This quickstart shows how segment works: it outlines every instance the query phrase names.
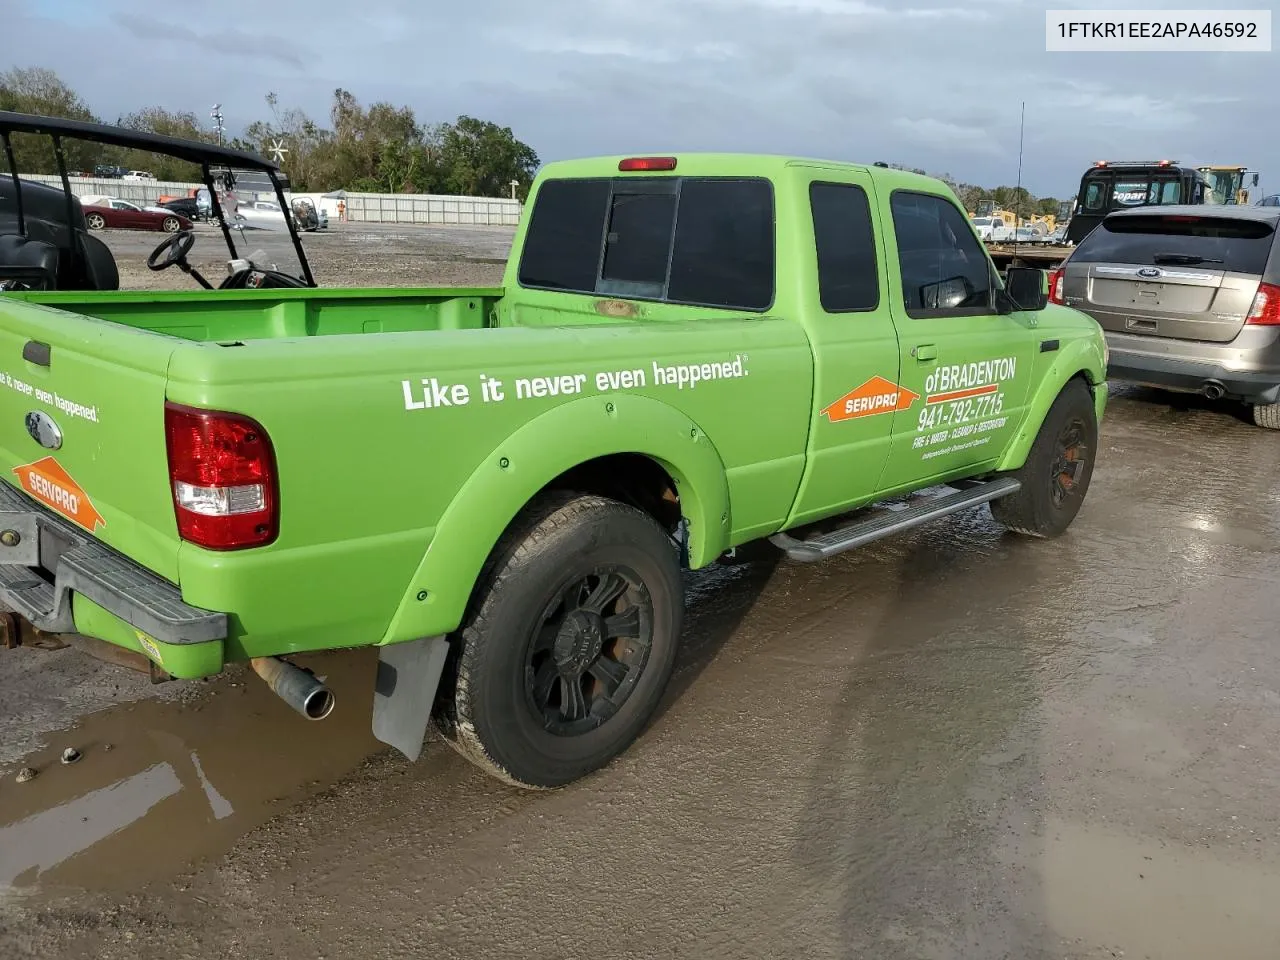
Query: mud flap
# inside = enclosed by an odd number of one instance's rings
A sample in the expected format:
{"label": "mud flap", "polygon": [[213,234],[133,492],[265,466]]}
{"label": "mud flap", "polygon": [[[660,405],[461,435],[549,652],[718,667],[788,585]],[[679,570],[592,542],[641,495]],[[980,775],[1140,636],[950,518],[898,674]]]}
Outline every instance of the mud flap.
{"label": "mud flap", "polygon": [[435,636],[386,646],[381,648],[375,684],[372,731],[376,738],[398,750],[411,761],[417,760],[421,753],[438,685],[449,648],[445,636]]}

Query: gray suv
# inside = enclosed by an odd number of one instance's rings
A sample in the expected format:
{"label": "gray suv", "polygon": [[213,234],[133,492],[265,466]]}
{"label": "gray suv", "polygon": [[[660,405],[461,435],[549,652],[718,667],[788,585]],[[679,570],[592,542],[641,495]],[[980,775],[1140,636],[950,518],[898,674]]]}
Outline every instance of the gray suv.
{"label": "gray suv", "polygon": [[1110,213],[1050,276],[1050,299],[1089,313],[1104,329],[1109,351],[1109,376],[1176,391],[1201,393],[1212,399],[1224,397],[1250,404],[1256,425],[1280,430],[1280,245],[1277,241],[1280,207],[1186,205],[1137,208]]}

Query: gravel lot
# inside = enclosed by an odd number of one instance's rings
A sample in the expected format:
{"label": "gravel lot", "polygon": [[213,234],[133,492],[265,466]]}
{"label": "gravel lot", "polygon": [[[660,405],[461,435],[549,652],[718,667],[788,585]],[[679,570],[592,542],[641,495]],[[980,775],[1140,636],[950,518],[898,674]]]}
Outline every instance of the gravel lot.
{"label": "gravel lot", "polygon": [[[1275,647],[1280,530],[1276,437],[1247,424],[1236,407],[1115,385],[1092,488],[1079,520],[1061,541],[1031,542],[1005,534],[982,508],[818,565],[765,562],[690,575],[685,650],[665,709],[640,742],[606,771],[562,791],[530,796],[493,783],[437,742],[416,765],[382,750],[369,733],[372,656],[345,652],[308,661],[336,687],[339,709],[324,723],[305,724],[241,669],[202,685],[158,685],[70,649],[0,652],[0,956],[37,958],[518,958],[787,957],[889,960],[1098,960],[1104,958],[1275,960],[1280,948],[1280,654]],[[304,241],[326,284],[498,284],[511,232],[342,227]],[[117,234],[111,245],[144,255],[160,237]],[[70,767],[56,760],[67,744],[84,754]],[[136,274],[184,287],[185,276]],[[39,772],[28,784],[14,781],[24,765]]]}
{"label": "gravel lot", "polygon": [[[302,234],[302,241],[315,278],[322,286],[499,286],[513,233],[511,228],[479,227],[417,227],[374,224],[334,223],[328,230]],[[176,266],[157,273],[146,268],[147,257],[166,237],[165,233],[107,229],[99,235],[115,253],[124,289],[190,289],[197,285]],[[193,266],[216,286],[226,274],[227,244],[217,226],[196,224],[197,241],[189,258]],[[252,230],[233,238],[242,257],[263,250],[283,271],[299,274],[298,259],[287,234]]]}

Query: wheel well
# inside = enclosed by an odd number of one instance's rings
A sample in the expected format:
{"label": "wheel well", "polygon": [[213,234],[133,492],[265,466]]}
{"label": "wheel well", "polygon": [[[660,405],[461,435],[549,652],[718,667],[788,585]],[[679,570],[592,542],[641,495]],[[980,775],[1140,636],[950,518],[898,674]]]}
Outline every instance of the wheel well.
{"label": "wheel well", "polygon": [[608,497],[634,506],[649,514],[671,533],[676,531],[682,516],[680,501],[675,482],[668,472],[654,460],[642,454],[613,454],[586,461],[564,472],[548,483],[542,490],[570,490]]}

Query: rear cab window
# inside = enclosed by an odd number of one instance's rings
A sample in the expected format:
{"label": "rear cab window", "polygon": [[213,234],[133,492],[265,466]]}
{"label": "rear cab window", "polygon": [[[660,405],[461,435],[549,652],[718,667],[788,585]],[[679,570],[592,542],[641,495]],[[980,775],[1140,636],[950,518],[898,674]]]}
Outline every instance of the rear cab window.
{"label": "rear cab window", "polygon": [[1207,216],[1145,215],[1112,218],[1104,221],[1082,241],[1070,257],[1072,263],[1108,262],[1149,266],[1203,265],[1228,272],[1255,275],[1264,274],[1272,251],[1275,232],[1273,224],[1258,220]]}
{"label": "rear cab window", "polygon": [[859,185],[824,182],[812,182],[809,189],[817,259],[820,301],[826,313],[864,312],[876,309],[880,302],[879,276],[870,206],[866,192]]}
{"label": "rear cab window", "polygon": [[548,180],[539,189],[522,249],[518,278],[522,287],[758,312],[772,306],[775,286],[775,221],[772,183],[761,178],[663,176]]}
{"label": "rear cab window", "polygon": [[1108,171],[1102,173],[1086,175],[1087,186],[1084,191],[1082,207],[1085,212],[1097,214],[1136,206],[1155,205],[1174,205],[1192,201],[1191,197],[1184,197],[1182,185],[1177,178],[1161,175],[1124,175]]}

